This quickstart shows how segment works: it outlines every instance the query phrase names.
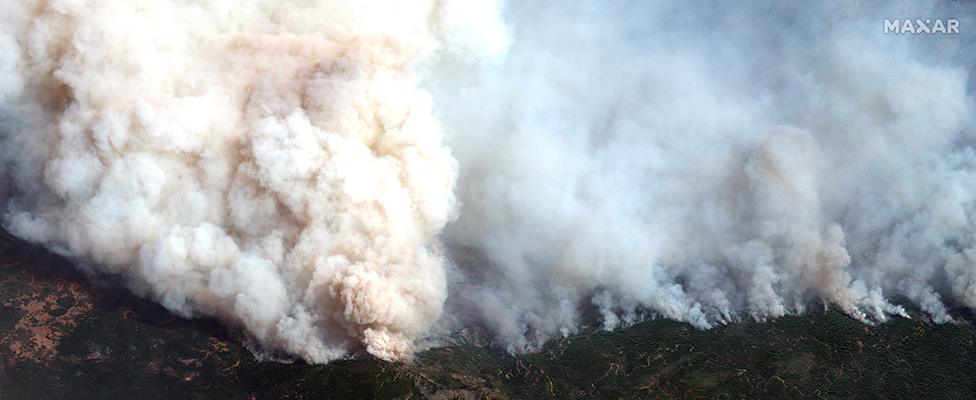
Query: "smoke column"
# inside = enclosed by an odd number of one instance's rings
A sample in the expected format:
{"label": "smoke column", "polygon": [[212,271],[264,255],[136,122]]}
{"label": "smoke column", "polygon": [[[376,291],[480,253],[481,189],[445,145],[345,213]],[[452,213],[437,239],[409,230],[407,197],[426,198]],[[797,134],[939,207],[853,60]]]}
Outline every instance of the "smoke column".
{"label": "smoke column", "polygon": [[[963,4],[906,2],[880,7],[873,3],[671,2],[291,1],[38,0],[0,3],[0,216],[5,230],[73,258],[90,271],[121,277],[132,290],[185,317],[214,316],[241,330],[263,350],[322,363],[363,351],[385,359],[402,359],[466,326],[483,326],[510,351],[532,350],[547,339],[579,330],[582,309],[594,308],[607,330],[655,316],[676,319],[703,329],[748,318],[761,320],[830,306],[867,323],[880,323],[915,306],[937,322],[952,321],[951,307],[976,308],[976,131],[973,118],[974,6]],[[884,18],[959,18],[960,35],[884,35]]]}
{"label": "smoke column", "polygon": [[[450,2],[416,1],[341,2],[64,0],[3,2],[0,74],[3,104],[4,226],[15,234],[86,262],[95,270],[124,276],[134,292],[152,297],[180,316],[212,315],[238,326],[265,348],[284,352],[315,362],[326,362],[362,349],[384,359],[406,358],[414,352],[415,342],[440,318],[446,295],[444,261],[434,238],[457,209],[453,193],[458,167],[442,140],[429,93],[421,88],[419,70],[436,51],[472,58],[500,51],[506,43],[478,39],[492,34],[493,2],[461,8]],[[467,11],[489,16],[488,26],[466,27],[472,19]]]}
{"label": "smoke column", "polygon": [[[504,16],[512,31],[511,49],[502,65],[462,72],[446,62],[437,76],[462,76],[465,83],[434,81],[434,91],[460,171],[457,195],[463,205],[457,221],[446,228],[444,237],[462,268],[450,303],[479,310],[461,324],[483,323],[511,350],[533,349],[549,337],[575,332],[582,322],[580,308],[594,308],[608,330],[646,318],[667,317],[706,328],[747,318],[761,320],[830,306],[867,323],[878,323],[917,307],[936,321],[950,322],[952,306],[976,307],[976,164],[973,87],[968,78],[976,61],[974,6],[958,2],[902,2],[889,5],[854,1],[788,3],[759,1],[732,4],[703,1],[687,2],[508,2]],[[884,35],[884,18],[959,18],[960,35]]]}

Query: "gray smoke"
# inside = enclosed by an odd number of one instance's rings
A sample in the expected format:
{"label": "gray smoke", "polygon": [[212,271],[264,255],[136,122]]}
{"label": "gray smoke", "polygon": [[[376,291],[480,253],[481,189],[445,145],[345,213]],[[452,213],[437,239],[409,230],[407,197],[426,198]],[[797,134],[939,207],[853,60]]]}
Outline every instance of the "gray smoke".
{"label": "gray smoke", "polygon": [[[506,62],[495,68],[482,68],[464,83],[436,82],[442,118],[453,131],[448,143],[461,164],[458,195],[463,207],[457,222],[448,226],[445,238],[458,253],[482,260],[462,264],[458,296],[480,311],[478,316],[513,350],[533,348],[551,335],[572,333],[580,325],[580,306],[589,302],[598,308],[606,329],[656,315],[707,328],[745,318],[763,320],[818,307],[834,307],[866,323],[880,322],[907,312],[895,299],[917,305],[937,321],[951,321],[947,306],[976,304],[974,109],[968,77],[973,59],[972,5],[901,3],[881,9],[873,2],[788,3],[772,2],[725,3],[589,2],[509,4],[505,14],[514,36]],[[884,18],[960,18],[961,35],[884,35]]]}
{"label": "gray smoke", "polygon": [[[667,317],[705,328],[746,318],[761,320],[831,306],[867,323],[882,322],[916,305],[937,322],[951,321],[950,307],[976,308],[976,154],[972,87],[974,6],[954,3],[898,3],[880,8],[875,3],[671,2],[297,1],[33,0],[0,4],[0,194],[4,229],[76,259],[94,271],[122,276],[133,290],[184,316],[211,315],[241,329],[265,350],[284,352],[312,362],[326,362],[362,350],[386,359],[403,359],[465,325],[486,325],[500,343],[517,352],[580,329],[582,307],[595,306],[608,330],[649,317]],[[884,18],[958,18],[960,35],[884,35]]]}

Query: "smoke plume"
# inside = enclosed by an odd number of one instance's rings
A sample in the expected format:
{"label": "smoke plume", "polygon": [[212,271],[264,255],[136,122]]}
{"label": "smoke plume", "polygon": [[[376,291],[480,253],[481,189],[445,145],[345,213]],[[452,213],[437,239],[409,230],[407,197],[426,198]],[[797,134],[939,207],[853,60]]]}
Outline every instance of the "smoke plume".
{"label": "smoke plume", "polygon": [[[429,93],[419,87],[418,69],[436,52],[475,56],[499,51],[499,44],[477,39],[502,26],[465,27],[472,18],[451,2],[411,1],[338,2],[65,0],[4,2],[0,39],[3,92],[4,226],[15,234],[88,262],[95,270],[123,275],[135,292],[155,298],[168,309],[183,316],[214,315],[241,327],[262,346],[322,363],[361,349],[384,359],[405,358],[413,352],[416,340],[440,317],[447,294],[443,258],[434,238],[457,209],[453,193],[458,167],[442,140]],[[476,10],[484,13],[497,12],[489,2]]]}
{"label": "smoke plume", "polygon": [[951,321],[947,307],[976,305],[974,104],[968,78],[973,59],[973,35],[884,35],[884,18],[958,17],[964,27],[975,14],[972,5],[902,3],[883,8],[872,2],[783,3],[756,1],[745,4],[642,2],[571,2],[509,5],[506,13],[513,32],[511,51],[502,66],[482,70],[466,84],[435,82],[447,127],[458,128],[448,142],[461,164],[458,195],[463,207],[457,222],[447,227],[446,240],[460,252],[488,260],[477,274],[468,274],[457,295],[478,308],[478,317],[513,350],[531,349],[549,337],[578,330],[581,305],[596,307],[607,329],[658,315],[706,328],[747,318],[763,320],[822,306],[835,308],[869,324],[906,314],[904,304],[915,304],[937,321]]}
{"label": "smoke plume", "polygon": [[[976,106],[969,77],[974,63],[973,5],[906,2],[886,6],[856,1],[810,4],[755,1],[748,4],[566,1],[497,3],[493,1],[297,1],[27,0],[0,4],[0,196],[4,229],[77,260],[85,269],[122,278],[132,290],[185,317],[214,316],[240,329],[264,350],[324,363],[362,350],[385,359],[401,359],[465,326],[485,326],[499,343],[513,351],[531,350],[549,338],[579,330],[582,309],[595,308],[606,330],[651,317],[667,317],[707,328],[748,318],[762,320],[829,306],[867,323],[880,323],[915,306],[938,322],[952,321],[952,307],[976,308]],[[885,35],[884,18],[959,18],[959,35]]]}

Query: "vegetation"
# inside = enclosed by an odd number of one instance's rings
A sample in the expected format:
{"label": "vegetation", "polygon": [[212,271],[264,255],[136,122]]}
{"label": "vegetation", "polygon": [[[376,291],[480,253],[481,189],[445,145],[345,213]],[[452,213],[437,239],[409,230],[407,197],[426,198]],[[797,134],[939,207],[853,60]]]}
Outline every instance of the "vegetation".
{"label": "vegetation", "polygon": [[876,326],[864,325],[833,311],[786,317],[764,323],[742,322],[704,331],[674,321],[656,320],[613,332],[593,330],[550,342],[537,353],[513,356],[496,349],[463,343],[422,352],[412,364],[365,359],[342,361],[322,366],[259,360],[215,321],[177,319],[155,304],[100,285],[74,271],[67,261],[4,236],[0,240],[0,399],[153,398],[289,399],[436,398],[440,399],[511,398],[525,399],[628,398],[891,398],[976,399],[976,330],[964,314],[956,324],[932,324],[923,318],[899,319]]}

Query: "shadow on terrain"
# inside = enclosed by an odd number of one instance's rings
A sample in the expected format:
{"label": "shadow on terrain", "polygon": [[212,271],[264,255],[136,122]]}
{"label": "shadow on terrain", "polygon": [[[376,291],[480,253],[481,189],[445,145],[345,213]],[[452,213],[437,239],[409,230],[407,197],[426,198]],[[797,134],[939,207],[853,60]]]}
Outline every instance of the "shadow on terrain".
{"label": "shadow on terrain", "polygon": [[512,356],[498,350],[465,343],[421,352],[414,363],[390,363],[372,359],[338,361],[325,366],[260,361],[241,344],[242,339],[211,319],[184,320],[173,316],[157,304],[135,297],[107,281],[98,285],[64,259],[0,232],[0,399],[147,398],[298,399],[423,398],[456,399],[495,398],[717,398],[976,398],[976,330],[970,322],[936,325],[922,318],[898,319],[876,326],[864,325],[833,311],[786,317],[764,323],[742,322],[704,331],[670,320],[649,321],[614,332],[591,330],[566,338],[551,341],[537,353]]}

